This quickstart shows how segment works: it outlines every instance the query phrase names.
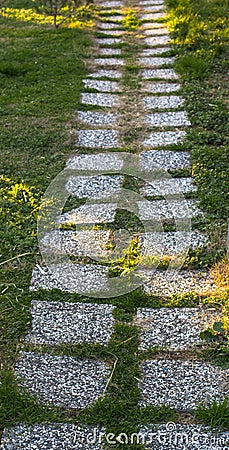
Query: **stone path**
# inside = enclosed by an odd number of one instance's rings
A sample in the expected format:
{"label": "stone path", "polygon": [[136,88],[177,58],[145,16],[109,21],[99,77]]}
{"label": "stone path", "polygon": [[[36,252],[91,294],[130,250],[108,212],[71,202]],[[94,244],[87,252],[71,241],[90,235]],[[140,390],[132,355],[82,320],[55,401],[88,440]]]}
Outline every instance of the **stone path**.
{"label": "stone path", "polygon": [[[42,301],[34,301],[31,306],[32,326],[24,340],[33,346],[33,351],[21,352],[15,366],[15,374],[19,383],[42,404],[61,406],[65,408],[82,409],[104,397],[112,371],[112,366],[100,360],[53,355],[41,351],[39,345],[82,344],[108,346],[116,322],[113,314],[114,306],[106,302],[106,294],[103,302],[97,303],[96,295],[109,291],[109,259],[117,242],[111,225],[116,223],[120,195],[125,180],[124,169],[126,162],[122,152],[126,152],[125,134],[137,131],[129,147],[138,154],[139,168],[146,178],[139,186],[138,216],[143,222],[152,223],[152,230],[139,233],[140,254],[149,258],[177,257],[183,255],[190,248],[194,249],[205,245],[208,239],[197,229],[186,229],[185,224],[203,215],[195,198],[196,188],[189,174],[190,154],[185,149],[186,133],[191,124],[187,115],[179,78],[174,69],[175,56],[171,56],[170,36],[163,20],[166,14],[164,0],[142,0],[136,6],[142,25],[135,39],[140,49],[135,59],[139,70],[139,90],[133,92],[123,84],[126,62],[122,44],[132,36],[122,29],[122,7],[126,5],[119,1],[106,1],[97,4],[108,13],[98,24],[99,38],[94,38],[96,52],[87,77],[83,82],[84,88],[81,98],[82,110],[77,112],[79,128],[76,132],[76,154],[69,157],[65,167],[70,171],[65,187],[71,198],[81,202],[77,207],[67,210],[57,217],[55,227],[44,234],[40,242],[41,252],[54,255],[54,262],[47,267],[37,265],[32,273],[31,290],[46,289],[47,293]],[[143,408],[148,405],[158,406],[165,404],[183,412],[195,409],[200,402],[221,401],[228,393],[228,372],[187,356],[181,359],[180,352],[194,349],[200,342],[200,332],[221,318],[220,311],[208,308],[142,308],[138,308],[132,324],[139,326],[140,348],[142,352],[155,347],[172,351],[173,357],[147,359],[142,364],[142,377],[138,384],[143,398],[138,406]],[[31,425],[21,424],[4,431],[1,448],[6,450],[19,449],[49,450],[53,449],[102,449],[105,429],[52,423]],[[139,424],[140,441],[146,449],[169,449],[199,449],[226,449],[227,433],[212,435],[209,429],[195,425],[171,424],[151,425]],[[189,292],[204,293],[212,292],[215,288],[212,280],[207,272],[190,270],[153,270],[150,266],[138,271],[145,293],[162,297]],[[95,303],[68,302],[49,302],[48,291],[54,288],[72,293],[95,294]],[[162,223],[171,227],[169,231],[155,229],[155,224]],[[76,263],[66,262],[65,256],[76,258]]]}

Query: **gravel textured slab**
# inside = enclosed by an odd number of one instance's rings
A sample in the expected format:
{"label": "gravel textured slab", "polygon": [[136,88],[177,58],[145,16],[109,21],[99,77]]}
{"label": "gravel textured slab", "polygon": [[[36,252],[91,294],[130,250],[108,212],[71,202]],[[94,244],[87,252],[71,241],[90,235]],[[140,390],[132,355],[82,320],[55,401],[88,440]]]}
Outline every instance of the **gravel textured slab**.
{"label": "gravel textured slab", "polygon": [[90,436],[95,436],[93,435],[101,436],[105,433],[105,429],[99,429],[95,427],[91,428],[88,428],[65,423],[55,423],[49,424],[37,424],[29,426],[24,424],[21,424],[11,428],[5,429],[3,433],[1,450],[61,450],[102,450],[104,447],[99,441],[95,443],[90,442]]}
{"label": "gravel textured slab", "polygon": [[193,179],[189,177],[184,177],[180,178],[164,178],[154,179],[151,183],[147,184],[140,189],[141,194],[149,196],[167,195],[171,195],[185,193],[196,192],[197,188],[193,183]]}
{"label": "gravel textured slab", "polygon": [[100,7],[107,8],[107,9],[120,8],[123,6],[123,2],[114,0],[112,1],[108,1],[100,2],[98,3]]}
{"label": "gravel textured slab", "polygon": [[82,93],[81,96],[81,100],[82,104],[98,106],[107,107],[113,107],[118,106],[119,102],[119,96],[114,94],[91,93]]}
{"label": "gravel textured slab", "polygon": [[159,22],[143,22],[145,23],[141,24],[141,28],[144,29],[150,29],[155,28],[160,29],[158,28],[163,28],[166,26],[163,23]]}
{"label": "gravel textured slab", "polygon": [[146,147],[159,147],[173,144],[177,144],[182,142],[184,141],[186,136],[186,132],[184,131],[163,131],[161,132],[156,132],[150,133],[148,138],[143,141],[143,145]]}
{"label": "gravel textured slab", "polygon": [[118,30],[110,29],[111,30],[104,29],[99,31],[101,32],[100,33],[104,35],[104,37],[111,36],[109,37],[117,36],[121,36],[123,34],[123,30],[122,29]]}
{"label": "gravel textured slab", "polygon": [[109,251],[107,250],[110,236],[110,231],[102,230],[85,230],[81,231],[63,230],[54,230],[43,237],[39,244],[39,246],[44,252],[48,252],[66,255],[87,256],[91,258],[106,257]]}
{"label": "gravel textured slab", "polygon": [[144,12],[148,12],[151,13],[155,11],[155,12],[157,11],[161,11],[165,9],[165,7],[164,3],[156,4],[154,4],[153,1],[151,5],[145,5],[144,8]]}
{"label": "gravel textured slab", "polygon": [[151,109],[175,109],[181,107],[184,103],[184,99],[179,96],[173,95],[171,96],[150,96],[143,98],[143,103],[146,108]]}
{"label": "gravel textured slab", "polygon": [[179,127],[189,126],[192,124],[191,123],[188,119],[187,113],[184,111],[178,111],[176,112],[172,112],[158,113],[150,114],[146,115],[145,120],[147,123],[153,126],[158,127],[158,126]]}
{"label": "gravel textured slab", "polygon": [[116,14],[112,15],[106,17],[106,22],[113,22],[117,23],[115,22],[120,23],[122,21],[123,17],[123,15],[119,14]]}
{"label": "gravel textured slab", "polygon": [[165,65],[170,65],[174,64],[175,60],[175,57],[143,57],[138,59],[141,65],[149,67],[159,67]]}
{"label": "gravel textured slab", "polygon": [[119,44],[123,41],[119,38],[109,38],[103,37],[105,38],[98,38],[94,39],[95,44],[101,45],[101,46],[105,47],[116,44]]}
{"label": "gravel textured slab", "polygon": [[140,235],[141,250],[143,255],[158,256],[160,257],[165,256],[173,256],[181,254],[189,250],[189,248],[194,249],[201,246],[205,245],[207,240],[205,235],[197,231],[176,231],[174,232],[150,232],[144,233]]}
{"label": "gravel textured slab", "polygon": [[137,310],[137,315],[134,324],[140,328],[140,350],[146,350],[156,346],[174,350],[184,350],[204,342],[200,338],[200,333],[208,328],[213,326],[214,322],[222,320],[220,313],[212,309],[188,308],[177,308],[173,309],[167,308],[154,309],[150,308],[141,308]]}
{"label": "gravel textured slab", "polygon": [[146,37],[144,40],[144,44],[148,45],[149,46],[162,46],[166,45],[170,42],[170,38],[169,35],[161,35],[163,36],[158,35],[160,36],[156,36]]}
{"label": "gravel textured slab", "polygon": [[167,13],[161,12],[154,12],[150,13],[142,14],[140,17],[141,20],[146,21],[152,21],[156,19],[161,19],[165,18],[166,14]]}
{"label": "gravel textured slab", "polygon": [[78,111],[78,118],[83,122],[88,125],[94,126],[99,125],[114,125],[116,122],[118,117],[117,113],[106,113],[94,111]]}
{"label": "gravel textured slab", "polygon": [[117,171],[121,170],[123,166],[123,162],[122,158],[119,153],[111,152],[113,153],[100,153],[91,155],[89,154],[83,154],[70,157],[67,163],[67,167],[72,169],[83,170],[88,170],[97,171],[104,170],[104,171],[108,170],[112,170]]}
{"label": "gravel textured slab", "polygon": [[107,365],[101,361],[82,359],[82,360],[71,357],[63,356],[52,356],[48,354],[39,354],[28,352],[21,355],[15,366],[15,372],[19,380],[19,384],[27,390],[32,395],[37,396],[41,403],[51,404],[68,408],[83,408],[93,403],[102,395],[110,372]]}
{"label": "gravel textured slab", "polygon": [[109,78],[120,79],[122,77],[122,73],[121,72],[117,70],[110,69],[108,70],[100,70],[96,72],[90,73],[90,77],[93,78],[102,78],[104,77]]}
{"label": "gravel textured slab", "polygon": [[191,162],[190,161],[190,152],[179,152],[162,150],[156,151],[158,150],[150,150],[152,151],[142,152],[140,155],[141,166],[143,170],[152,171],[156,168],[161,168],[165,170],[184,169],[190,167]]}
{"label": "gravel textured slab", "polygon": [[163,4],[162,5],[164,4],[164,0],[143,0],[139,2],[138,5],[141,6],[154,5],[159,4],[157,5],[161,4],[159,5]]}
{"label": "gravel textured slab", "polygon": [[216,287],[214,284],[213,279],[210,277],[208,272],[200,271],[192,271],[184,270],[179,272],[161,271],[157,271],[153,274],[151,270],[145,270],[141,275],[149,278],[144,284],[144,289],[147,294],[156,295],[163,297],[167,297],[174,294],[181,294],[189,292],[201,293],[206,294],[212,292]]}
{"label": "gravel textured slab", "polygon": [[153,47],[149,49],[143,49],[141,53],[142,56],[146,56],[161,55],[169,51],[171,49],[168,46],[166,47]]}
{"label": "gravel textured slab", "polygon": [[142,84],[142,91],[146,91],[146,92],[154,94],[159,93],[167,93],[176,92],[180,90],[181,89],[181,85],[177,83],[162,83],[156,82],[158,83],[152,82],[146,82]]}
{"label": "gravel textured slab", "polygon": [[168,28],[148,28],[144,30],[144,35],[148,36],[152,36],[167,35],[165,36],[169,37],[169,33]]}
{"label": "gravel textured slab", "polygon": [[[105,22],[101,21],[100,23],[99,21],[99,29],[106,30],[111,30],[116,29],[121,27],[119,26],[121,25],[110,22]],[[118,15],[117,17],[119,17]]]}
{"label": "gravel textured slab", "polygon": [[101,66],[107,66],[105,67],[111,66],[115,66],[115,67],[119,66],[123,66],[125,61],[119,58],[115,58],[113,57],[109,58],[103,57],[105,58],[96,58],[94,59],[94,63]]}
{"label": "gravel textured slab", "polygon": [[120,90],[120,86],[118,82],[114,81],[96,80],[89,79],[85,79],[84,81],[83,79],[84,86],[85,88],[94,89],[95,89],[101,92],[113,92],[118,91]]}
{"label": "gravel textured slab", "polygon": [[78,137],[76,142],[78,146],[82,146],[90,148],[112,148],[117,147],[119,146],[118,137],[118,132],[115,130],[107,130],[99,129],[97,130],[79,130],[77,133]]}
{"label": "gravel textured slab", "polygon": [[196,200],[188,199],[181,200],[171,199],[167,200],[163,199],[164,200],[144,201],[138,201],[139,211],[139,218],[142,220],[167,220],[187,218],[191,218],[199,216],[201,212],[197,206],[198,204]]}
{"label": "gravel textured slab", "polygon": [[27,341],[40,345],[41,344],[57,345],[62,343],[69,344],[86,343],[106,345],[110,339],[113,330],[114,320],[112,313],[114,307],[110,305],[104,304],[78,303],[69,303],[38,301],[33,301],[31,313],[32,315],[32,329],[30,333],[26,338]]}
{"label": "gravel textured slab", "polygon": [[83,264],[85,265],[75,264],[60,264],[56,265],[50,265],[49,269],[36,266],[33,271],[30,289],[32,291],[36,291],[41,288],[46,290],[57,289],[68,292],[85,294],[89,293],[100,292],[107,289],[107,285],[108,267],[97,265]]}
{"label": "gravel textured slab", "polygon": [[143,80],[144,79],[159,79],[174,80],[178,80],[179,77],[178,76],[173,69],[145,69],[141,72]]}
{"label": "gravel textured slab", "polygon": [[229,432],[220,432],[197,424],[190,425],[178,424],[172,423],[164,424],[142,426],[140,430],[139,429],[140,443],[145,444],[145,448],[151,450],[228,450],[229,445]]}
{"label": "gravel textured slab", "polygon": [[85,224],[105,223],[109,223],[114,221],[117,204],[111,204],[105,203],[107,204],[86,204],[79,207],[63,214],[59,217],[58,222],[61,224]]}
{"label": "gravel textured slab", "polygon": [[120,192],[124,178],[123,176],[98,175],[99,176],[71,176],[68,181],[66,185],[66,189],[74,196],[81,198],[102,198],[110,196],[118,195]]}
{"label": "gravel textured slab", "polygon": [[106,56],[112,56],[121,55],[122,52],[121,49],[105,48],[101,48],[99,52],[101,54],[99,55]]}
{"label": "gravel textured slab", "polygon": [[157,406],[165,404],[182,411],[195,409],[200,402],[208,403],[214,400],[222,401],[229,392],[225,385],[226,380],[228,384],[228,376],[229,372],[202,362],[193,360],[189,361],[173,360],[149,360],[144,362],[142,366],[143,378],[140,383],[140,387],[143,397],[143,406],[150,405]]}

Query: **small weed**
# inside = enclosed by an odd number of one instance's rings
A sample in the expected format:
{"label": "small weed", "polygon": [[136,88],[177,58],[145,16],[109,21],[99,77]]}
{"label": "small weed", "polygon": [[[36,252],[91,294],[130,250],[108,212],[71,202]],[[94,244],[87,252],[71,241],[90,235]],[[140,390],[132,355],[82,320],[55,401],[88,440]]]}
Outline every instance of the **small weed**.
{"label": "small weed", "polygon": [[206,424],[213,428],[220,428],[220,429],[224,428],[228,429],[229,425],[229,406],[228,399],[226,399],[222,402],[218,404],[215,400],[211,405],[207,406],[201,405],[197,408],[195,415],[195,418],[202,421]]}

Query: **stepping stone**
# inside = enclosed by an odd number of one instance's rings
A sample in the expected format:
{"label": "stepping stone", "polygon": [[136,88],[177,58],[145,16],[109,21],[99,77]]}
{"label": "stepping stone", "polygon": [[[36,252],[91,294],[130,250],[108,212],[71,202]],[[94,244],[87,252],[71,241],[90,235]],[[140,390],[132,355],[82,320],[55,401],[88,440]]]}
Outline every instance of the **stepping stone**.
{"label": "stepping stone", "polygon": [[[21,424],[3,431],[2,441],[3,449],[8,450],[18,449],[23,450],[55,450],[59,449],[66,450],[103,450],[104,448],[101,437],[105,434],[105,429],[101,428],[100,429],[93,426],[93,428],[89,428],[71,424],[63,423],[56,423],[48,424],[41,424],[30,425]],[[88,438],[91,437],[94,441],[94,436],[99,437],[92,444]]]}
{"label": "stepping stone", "polygon": [[105,48],[101,48],[100,51],[100,55],[105,56],[121,55],[122,52],[121,49]]}
{"label": "stepping stone", "polygon": [[159,147],[168,145],[181,143],[184,142],[186,136],[186,132],[184,131],[168,131],[164,132],[158,132],[150,133],[149,138],[143,141],[143,145],[147,147]]}
{"label": "stepping stone", "polygon": [[124,16],[120,14],[115,14],[117,15],[108,16],[106,17],[106,21],[109,22],[119,22],[117,23],[121,22]]}
{"label": "stepping stone", "polygon": [[151,450],[155,450],[159,448],[163,450],[227,450],[229,443],[229,432],[219,432],[208,427],[194,424],[188,425],[174,423],[170,424],[165,424],[142,426],[139,431],[140,439],[140,444],[145,445],[145,449]]}
{"label": "stepping stone", "polygon": [[165,36],[169,37],[169,33],[168,28],[148,28],[144,30],[144,35],[148,36],[152,36],[167,35]]}
{"label": "stepping stone", "polygon": [[142,152],[140,155],[141,169],[147,171],[154,171],[159,168],[162,169],[167,170],[184,169],[189,168],[191,164],[190,159],[190,152],[181,152],[161,150],[160,151],[152,150],[147,152]]}
{"label": "stepping stone", "polygon": [[140,194],[148,196],[169,195],[183,194],[188,193],[192,193],[197,191],[197,187],[193,183],[193,179],[189,177],[175,178],[163,178],[163,176],[157,179],[153,179],[149,184],[145,184],[140,190]]}
{"label": "stepping stone", "polygon": [[199,294],[208,294],[213,292],[216,288],[213,281],[208,272],[200,271],[191,271],[187,270],[179,271],[161,271],[157,270],[154,274],[151,270],[146,270],[138,273],[142,276],[147,277],[149,279],[143,283],[144,290],[147,294],[152,295],[156,295],[160,297],[168,297],[175,294],[177,295],[192,292]]}
{"label": "stepping stone", "polygon": [[186,218],[192,218],[197,217],[203,213],[200,210],[197,206],[198,202],[196,200],[188,199],[178,199],[180,200],[172,199],[162,199],[164,200],[144,201],[138,201],[139,211],[139,216],[140,220],[157,220],[155,221],[164,220],[176,220]]}
{"label": "stepping stone", "polygon": [[178,80],[179,78],[175,71],[172,69],[145,69],[141,72],[143,80],[144,79],[161,79],[174,80]]}
{"label": "stepping stone", "polygon": [[83,79],[84,86],[85,88],[94,89],[95,89],[101,92],[111,92],[119,91],[120,89],[120,85],[116,81],[112,81],[98,80],[85,79],[84,81]]}
{"label": "stepping stone", "polygon": [[[100,22],[99,25],[99,29],[110,30],[111,30],[115,29],[120,28],[120,24],[117,24],[109,22]],[[118,15],[117,17],[119,17]]]}
{"label": "stepping stone", "polygon": [[94,39],[95,44],[102,45],[100,46],[106,47],[112,45],[116,45],[122,43],[122,40],[119,38],[109,38],[105,37],[103,38],[98,38]]}
{"label": "stepping stone", "polygon": [[163,46],[169,43],[170,42],[170,38],[169,35],[161,35],[163,36],[158,36],[146,37],[144,40],[144,44],[148,45],[149,46]]}
{"label": "stepping stone", "polygon": [[145,121],[152,126],[157,127],[161,126],[174,127],[180,127],[189,126],[192,124],[191,123],[188,119],[187,113],[184,111],[179,111],[177,112],[169,112],[159,113],[149,114],[145,116]]}
{"label": "stepping stone", "polygon": [[109,223],[114,222],[116,210],[117,208],[117,204],[106,203],[108,204],[86,204],[79,207],[61,215],[58,220],[59,224],[69,225],[73,224],[86,224]]}
{"label": "stepping stone", "polygon": [[170,49],[168,46],[164,46],[166,47],[153,47],[149,49],[143,49],[141,53],[144,57],[145,56],[162,55],[163,54],[171,50]]}
{"label": "stepping stone", "polygon": [[153,12],[155,13],[150,13],[142,14],[140,17],[141,20],[146,21],[153,21],[157,19],[162,19],[166,17],[166,13],[164,12]]}
{"label": "stepping stone", "polygon": [[105,266],[88,264],[80,265],[82,264],[52,264],[48,269],[40,266],[35,267],[33,271],[30,289],[32,291],[36,291],[39,289],[51,290],[52,289],[59,289],[62,291],[73,293],[78,293],[90,295],[104,291],[107,289],[107,280],[109,268]]}
{"label": "stepping stone", "polygon": [[189,308],[176,308],[172,309],[168,308],[153,309],[149,308],[141,308],[137,310],[137,315],[134,324],[140,328],[140,339],[141,343],[139,348],[142,350],[146,350],[155,347],[161,347],[172,350],[186,350],[190,349],[194,346],[201,344],[200,333],[208,328],[213,326],[214,322],[222,320],[222,318],[219,312],[213,309]]}
{"label": "stepping stone", "polygon": [[146,406],[150,405],[155,406],[167,405],[175,408],[181,411],[194,410],[202,401],[206,405],[215,400],[218,402],[222,401],[229,392],[225,385],[228,380],[229,371],[212,366],[196,360],[185,361],[179,360],[148,360],[143,363],[142,368],[143,378],[140,383],[140,387],[143,397],[142,406]]}
{"label": "stepping stone", "polygon": [[164,4],[164,0],[143,0],[139,2],[138,5],[140,6],[155,5],[161,5],[161,4],[163,5]]}
{"label": "stepping stone", "polygon": [[175,109],[180,107],[184,105],[184,100],[181,96],[177,96],[174,95],[170,96],[150,96],[143,98],[143,102],[145,107],[149,109]]}
{"label": "stepping stone", "polygon": [[50,345],[59,345],[63,343],[72,345],[82,343],[97,344],[106,345],[110,339],[113,330],[114,320],[112,313],[114,306],[105,304],[79,303],[67,303],[39,301],[32,301],[32,330],[26,338],[26,340],[37,345],[47,344]]}
{"label": "stepping stone", "polygon": [[71,176],[67,182],[66,187],[67,190],[70,194],[79,198],[83,198],[98,199],[105,198],[116,195],[119,195],[121,190],[124,178],[123,176],[98,175],[99,176]]}
{"label": "stepping stone", "polygon": [[82,104],[98,106],[107,107],[113,107],[118,106],[119,102],[119,96],[117,95],[112,94],[94,93],[82,93],[81,96],[81,100]]}
{"label": "stepping stone", "polygon": [[111,78],[118,79],[122,77],[122,73],[116,70],[108,69],[110,70],[100,70],[96,72],[91,73],[88,75],[92,78]]}
{"label": "stepping stone", "polygon": [[40,249],[44,252],[54,253],[61,255],[87,256],[93,259],[96,258],[106,257],[108,253],[109,255],[108,245],[110,241],[110,231],[102,230],[85,230],[81,231],[63,230],[53,230],[44,236],[39,243]]}
{"label": "stepping stone", "polygon": [[83,154],[70,157],[67,163],[67,168],[80,170],[101,171],[118,171],[122,169],[123,165],[123,161],[120,153],[111,152],[113,153],[101,153],[90,155],[92,154]]}
{"label": "stepping stone", "polygon": [[165,9],[165,7],[164,3],[156,4],[152,3],[152,4],[148,6],[146,4],[144,7],[144,12],[148,12],[151,13],[155,11],[155,12],[157,11],[161,11]]}
{"label": "stepping stone", "polygon": [[189,248],[194,249],[205,245],[207,240],[205,235],[197,231],[177,231],[173,232],[150,232],[144,233],[140,235],[141,252],[145,257],[146,255],[153,256],[157,256],[161,257],[166,256],[174,256],[179,255],[186,252]]}
{"label": "stepping stone", "polygon": [[[142,91],[146,91],[146,92],[154,94],[157,93],[168,93],[175,92],[181,89],[181,85],[177,83],[155,83],[147,82],[142,85]],[[150,115],[146,116],[149,117]]]}
{"label": "stepping stone", "polygon": [[77,131],[78,138],[77,139],[77,144],[78,146],[82,146],[90,148],[112,148],[117,147],[119,146],[118,139],[118,134],[116,130],[106,130],[101,129],[97,130],[81,130]]}
{"label": "stepping stone", "polygon": [[20,355],[15,367],[15,372],[19,381],[19,385],[26,389],[28,393],[38,398],[41,403],[45,404],[77,409],[85,407],[94,403],[103,393],[110,371],[107,365],[101,361],[85,359],[82,360],[66,356],[52,356],[48,354],[43,354],[27,352]]}
{"label": "stepping stone", "polygon": [[123,66],[125,61],[119,58],[107,58],[103,57],[105,58],[96,58],[94,59],[94,63],[101,66]]}
{"label": "stepping stone", "polygon": [[116,113],[107,113],[91,111],[78,111],[78,119],[85,123],[86,124],[91,126],[104,125],[113,125],[117,122],[118,114]]}
{"label": "stepping stone", "polygon": [[164,24],[163,23],[155,22],[145,22],[141,24],[141,28],[144,29],[149,29],[158,28],[156,29],[164,28]]}
{"label": "stepping stone", "polygon": [[104,30],[100,30],[100,34],[101,32],[105,37],[108,36],[121,36],[123,34],[123,30],[121,29],[122,30],[118,30],[110,29],[112,30],[102,29]]}
{"label": "stepping stone", "polygon": [[168,57],[162,58],[164,57],[141,57],[143,58],[139,58],[139,62],[144,66],[155,67],[159,67],[165,65],[169,65],[174,64],[175,61],[175,57]]}
{"label": "stepping stone", "polygon": [[121,8],[123,6],[123,2],[119,1],[105,1],[103,2],[99,2],[98,5],[99,6],[103,8],[111,9],[116,8]]}

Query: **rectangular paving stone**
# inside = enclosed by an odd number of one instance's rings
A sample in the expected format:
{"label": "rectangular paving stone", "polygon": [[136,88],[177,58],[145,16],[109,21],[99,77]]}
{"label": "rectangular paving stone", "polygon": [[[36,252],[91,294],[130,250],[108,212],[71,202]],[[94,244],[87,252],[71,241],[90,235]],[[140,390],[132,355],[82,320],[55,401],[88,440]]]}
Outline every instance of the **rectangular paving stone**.
{"label": "rectangular paving stone", "polygon": [[103,56],[110,56],[121,55],[122,52],[121,49],[106,48],[102,48],[99,50],[99,54]]}
{"label": "rectangular paving stone", "polygon": [[86,256],[92,258],[104,258],[110,255],[110,251],[108,250],[110,241],[110,230],[101,230],[91,229],[89,230],[79,230],[75,231],[69,230],[55,230],[51,231],[44,236],[39,242],[39,247],[42,252],[62,255]]}
{"label": "rectangular paving stone", "polygon": [[140,189],[140,193],[147,196],[170,195],[183,194],[197,191],[197,187],[193,183],[193,179],[189,177],[175,178],[164,178],[163,177],[156,179],[152,179],[151,182],[146,184]]}
{"label": "rectangular paving stone", "polygon": [[95,89],[101,92],[113,92],[118,91],[120,90],[120,86],[118,82],[114,81],[89,79],[85,79],[84,81],[83,79],[84,86],[85,88],[94,89]]}
{"label": "rectangular paving stone", "polygon": [[161,126],[174,127],[179,127],[190,126],[191,124],[185,111],[179,111],[175,112],[171,112],[159,113],[149,114],[145,116],[145,121],[152,126],[157,127]]}
{"label": "rectangular paving stone", "polygon": [[41,354],[30,352],[26,352],[21,354],[15,366],[15,372],[21,386],[30,394],[37,397],[41,403],[77,409],[82,408],[94,403],[103,393],[110,371],[107,365],[103,361],[84,359],[78,359],[66,356],[52,356],[48,354]]}
{"label": "rectangular paving stone", "polygon": [[190,152],[181,152],[162,150],[151,150],[146,152],[142,152],[140,155],[140,161],[142,169],[146,171],[153,171],[159,168],[166,170],[170,170],[181,169],[189,168],[191,164],[190,157]]}
{"label": "rectangular paving stone", "polygon": [[157,406],[165,404],[181,411],[185,411],[195,409],[202,401],[206,405],[215,400],[218,402],[222,401],[229,392],[228,388],[225,384],[228,380],[229,369],[224,371],[218,367],[212,366],[201,361],[193,360],[188,361],[176,360],[148,360],[143,363],[142,368],[143,379],[140,383],[140,387],[143,398],[142,406],[149,406],[147,405]]}
{"label": "rectangular paving stone", "polygon": [[[144,82],[142,85],[142,91],[143,91],[154,94],[159,93],[171,93],[179,91],[181,89],[181,85],[179,83],[175,83],[149,82]],[[150,115],[146,116],[149,117]]]}
{"label": "rectangular paving stone", "polygon": [[106,22],[119,22],[117,23],[121,22],[124,16],[121,14],[112,14],[114,15],[110,15],[106,17]]}
{"label": "rectangular paving stone", "polygon": [[145,69],[141,72],[143,80],[144,79],[159,79],[174,80],[178,80],[179,78],[178,76],[173,69]]}
{"label": "rectangular paving stone", "polygon": [[111,9],[116,8],[121,8],[123,6],[123,2],[114,0],[112,1],[108,1],[100,2],[98,3],[100,7]]}
{"label": "rectangular paving stone", "polygon": [[139,443],[145,445],[145,449],[154,450],[178,450],[228,450],[229,446],[229,432],[220,432],[216,430],[212,430],[210,427],[206,427],[202,425],[193,424],[189,425],[184,424],[172,423],[172,425],[166,424],[162,424],[142,426],[139,431]]}
{"label": "rectangular paving stone", "polygon": [[71,344],[85,343],[106,345],[110,339],[113,330],[114,320],[112,313],[114,306],[106,304],[78,303],[69,303],[38,301],[33,301],[31,313],[32,317],[32,329],[28,336],[26,336],[26,341],[39,345],[45,344],[52,345],[58,345],[62,343]]}
{"label": "rectangular paving stone", "polygon": [[111,37],[116,36],[121,36],[123,34],[123,30],[121,29],[117,30],[111,29],[110,30],[106,29],[101,29],[103,30],[99,30],[102,35],[104,35],[104,37],[111,36]]}
{"label": "rectangular paving stone", "polygon": [[140,244],[141,252],[143,256],[155,256],[159,257],[168,256],[174,256],[186,253],[190,248],[193,249],[206,245],[207,239],[204,234],[197,231],[186,231],[164,232],[159,232],[148,232],[140,234]]}
{"label": "rectangular paving stone", "polygon": [[153,1],[151,5],[145,5],[144,8],[144,12],[148,12],[151,13],[155,11],[161,11],[165,9],[165,5],[164,3],[156,4],[154,4]]}
{"label": "rectangular paving stone", "polygon": [[97,171],[118,171],[122,169],[123,165],[123,160],[119,152],[113,152],[111,153],[101,153],[90,155],[92,154],[82,154],[70,157],[67,162],[67,168],[72,169],[83,170],[96,172]]}
{"label": "rectangular paving stone", "polygon": [[[57,450],[100,450],[104,449],[104,445],[102,443],[102,437],[105,433],[105,428],[87,427],[64,423],[54,423],[50,424],[44,423],[46,424],[38,424],[32,425],[20,424],[4,430],[3,433],[1,450]],[[90,436],[93,440],[95,435],[96,437],[94,444],[90,442]]]}
{"label": "rectangular paving stone", "polygon": [[122,73],[120,71],[111,69],[107,70],[102,70],[102,69],[96,72],[91,73],[87,76],[90,76],[92,78],[104,78],[102,77],[109,78],[120,79],[122,77]]}
{"label": "rectangular paving stone", "polygon": [[191,218],[199,216],[201,212],[197,205],[199,204],[196,200],[188,199],[178,199],[180,200],[172,199],[162,199],[164,200],[142,201],[138,201],[139,211],[139,216],[140,220],[173,220],[187,218]]}
{"label": "rectangular paving stone", "polygon": [[169,51],[170,51],[170,47],[166,46],[162,47],[154,47],[147,49],[143,49],[141,53],[141,54],[143,57],[157,55],[161,55]]}
{"label": "rectangular paving stone", "polygon": [[[110,22],[105,21],[101,21],[100,23],[99,21],[99,29],[111,30],[114,29],[120,28],[120,26],[121,25]],[[119,17],[118,15],[117,17]]]}
{"label": "rectangular paving stone", "polygon": [[160,297],[165,298],[170,296],[174,294],[182,294],[192,292],[199,294],[210,294],[215,291],[216,287],[212,278],[210,277],[209,272],[189,270],[175,271],[159,271],[159,270],[152,274],[152,270],[148,269],[149,270],[142,271],[140,275],[145,278],[143,286],[146,293],[152,295],[157,295]]}
{"label": "rectangular paving stone", "polygon": [[120,193],[124,178],[123,176],[97,175],[99,176],[71,176],[68,180],[66,186],[67,191],[71,193],[71,195],[81,198],[100,199],[105,197],[106,198],[110,196],[119,195]]}
{"label": "rectangular paving stone", "polygon": [[105,58],[96,58],[94,59],[94,63],[98,65],[107,67],[110,66],[123,66],[125,61],[120,58],[115,58],[113,57],[109,58],[103,57]]}
{"label": "rectangular paving stone", "polygon": [[109,268],[105,266],[89,264],[73,264],[67,263],[65,264],[50,264],[49,268],[37,266],[33,269],[30,291],[36,291],[41,288],[46,290],[57,289],[72,293],[79,293],[87,295],[95,293],[99,293],[107,290],[108,274]]}
{"label": "rectangular paving stone", "polygon": [[159,22],[145,22],[141,24],[141,28],[144,29],[151,29],[155,28],[160,29],[158,28],[163,28],[166,26],[163,23]]}
{"label": "rectangular paving stone", "polygon": [[109,38],[103,37],[105,38],[98,38],[94,39],[94,43],[105,47],[116,44],[118,44],[122,43],[122,40],[119,38]]}
{"label": "rectangular paving stone", "polygon": [[140,328],[140,350],[146,350],[150,348],[157,347],[173,350],[187,350],[191,348],[204,342],[200,338],[200,333],[208,328],[213,326],[214,322],[222,320],[222,315],[220,312],[213,309],[195,308],[162,308],[158,309],[146,308],[139,308],[137,311],[137,316],[133,323]]}
{"label": "rectangular paving stone", "polygon": [[167,45],[170,41],[171,40],[169,35],[161,35],[163,36],[157,35],[159,36],[154,36],[146,37],[144,40],[144,44],[149,46],[163,46]]}
{"label": "rectangular paving stone", "polygon": [[164,0],[142,0],[137,4],[140,6],[154,5],[159,4],[157,5],[161,4],[164,4]]}
{"label": "rectangular paving stone", "polygon": [[116,212],[117,204],[113,203],[108,203],[102,204],[86,204],[79,207],[63,214],[58,219],[59,224],[85,224],[110,223],[114,221]]}
{"label": "rectangular paving stone", "polygon": [[117,122],[118,114],[116,113],[108,113],[93,111],[78,111],[78,119],[80,120],[84,123],[88,125],[94,126],[101,125],[113,125]]}
{"label": "rectangular paving stone", "polygon": [[141,65],[151,67],[159,67],[165,65],[170,65],[174,64],[175,60],[175,57],[143,57],[138,59]]}
{"label": "rectangular paving stone", "polygon": [[156,19],[162,19],[166,17],[166,13],[164,12],[155,12],[153,13],[154,12],[150,13],[142,14],[140,17],[141,20],[148,21],[152,21]]}
{"label": "rectangular paving stone", "polygon": [[143,145],[146,147],[159,147],[168,145],[181,143],[184,142],[186,136],[186,132],[184,131],[163,131],[159,132],[156,132],[150,133],[148,138],[143,141]]}
{"label": "rectangular paving stone", "polygon": [[154,36],[165,35],[169,37],[169,32],[168,28],[163,28],[159,27],[161,28],[148,28],[144,30],[144,35],[149,36]]}
{"label": "rectangular paving stone", "polygon": [[143,103],[146,108],[151,109],[173,109],[180,108],[184,103],[184,99],[180,96],[173,95],[169,96],[152,96],[144,97],[143,99]]}
{"label": "rectangular paving stone", "polygon": [[100,129],[96,130],[92,129],[93,130],[81,130],[77,131],[77,142],[76,142],[78,146],[82,146],[90,148],[112,148],[117,147],[119,146],[118,137],[118,133],[116,130],[112,130],[106,129],[108,130]]}
{"label": "rectangular paving stone", "polygon": [[118,106],[120,97],[117,95],[113,94],[93,93],[82,93],[81,96],[81,100],[82,104],[98,106],[107,107],[113,107]]}

